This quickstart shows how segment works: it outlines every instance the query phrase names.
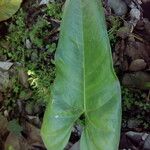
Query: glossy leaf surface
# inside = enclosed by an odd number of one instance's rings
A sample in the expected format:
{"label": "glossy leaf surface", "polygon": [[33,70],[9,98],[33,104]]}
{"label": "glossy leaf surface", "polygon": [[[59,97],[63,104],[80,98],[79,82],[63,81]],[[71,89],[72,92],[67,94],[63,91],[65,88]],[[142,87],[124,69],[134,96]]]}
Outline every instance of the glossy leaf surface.
{"label": "glossy leaf surface", "polygon": [[0,21],[6,20],[10,18],[12,15],[16,13],[16,12],[19,8],[22,1],[23,0],[0,0]]}
{"label": "glossy leaf surface", "polygon": [[111,51],[108,37],[106,27],[102,6],[100,0],[67,0],[65,7],[59,42],[55,57],[56,65],[56,77],[52,92],[51,100],[46,110],[42,130],[42,136],[48,150],[63,150],[68,141],[74,124],[80,116],[84,114],[85,118],[85,124],[80,143],[80,150],[118,150],[118,145],[120,133],[121,107],[121,95],[119,82],[114,72],[112,65]]}

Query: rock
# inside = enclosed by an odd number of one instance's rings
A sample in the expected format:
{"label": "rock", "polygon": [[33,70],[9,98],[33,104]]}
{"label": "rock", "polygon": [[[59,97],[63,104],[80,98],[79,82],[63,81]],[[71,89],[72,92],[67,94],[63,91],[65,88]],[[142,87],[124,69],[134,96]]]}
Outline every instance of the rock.
{"label": "rock", "polygon": [[40,128],[42,124],[39,117],[37,116],[32,120],[33,122],[33,123],[35,126]]}
{"label": "rock", "polygon": [[143,150],[150,150],[150,134],[149,134],[146,139],[143,147]]}
{"label": "rock", "polygon": [[150,84],[149,86],[150,80],[150,73],[146,72],[143,72],[139,71],[141,72],[130,73],[126,73],[123,77],[122,84],[127,87],[131,88],[142,89],[150,89]]}
{"label": "rock", "polygon": [[141,31],[144,30],[145,26],[144,28],[144,21],[143,20],[139,20],[137,23],[136,27],[134,28]]}
{"label": "rock", "polygon": [[133,61],[132,61],[129,67],[129,70],[132,71],[140,71],[145,69],[147,64],[146,63],[143,59],[137,59]]}
{"label": "rock", "polygon": [[4,115],[7,119],[9,117],[9,113],[8,110],[6,110],[4,111]]}
{"label": "rock", "polygon": [[55,2],[55,0],[41,0],[40,5],[48,4],[50,2]]}
{"label": "rock", "polygon": [[137,2],[141,5],[142,4],[142,0],[137,0]]}
{"label": "rock", "polygon": [[8,62],[4,62],[0,61],[0,68],[7,71],[8,70],[10,69],[13,64],[14,63]]}
{"label": "rock", "polygon": [[26,47],[27,49],[31,49],[32,45],[29,39],[26,39],[26,43],[25,41]]}
{"label": "rock", "polygon": [[[146,139],[141,137],[144,135],[144,137],[145,137],[144,133],[141,133],[130,131],[126,133],[126,136],[130,139],[136,143],[140,143],[140,140],[144,139],[142,140]],[[145,135],[148,136],[148,134]]]}
{"label": "rock", "polygon": [[7,72],[0,71],[0,90],[4,90],[3,89],[5,85],[6,88],[9,82],[9,73]]}
{"label": "rock", "polygon": [[140,20],[141,14],[140,10],[136,8],[132,8],[130,12],[131,19],[132,17],[135,21],[136,18],[136,20]]}
{"label": "rock", "polygon": [[142,133],[130,131],[125,133],[122,133],[121,137],[120,146],[120,148],[122,150],[150,150],[150,134],[146,133],[144,133],[140,132]]}
{"label": "rock", "polygon": [[131,0],[124,0],[129,2],[127,2],[129,7],[130,7],[130,21],[129,22],[132,26],[132,32],[133,30],[133,29],[136,25],[139,20],[141,19],[142,15],[141,5],[140,7],[141,1],[140,0],[136,0],[136,2],[134,2]]}
{"label": "rock", "polygon": [[23,111],[22,100],[17,100],[17,104],[19,113],[21,113]]}
{"label": "rock", "polygon": [[136,41],[132,39],[129,39],[129,40],[126,47],[125,51],[125,55],[132,59],[132,60],[141,59],[146,60],[144,61],[149,62],[149,57],[150,59],[149,54],[150,56],[149,51],[149,49],[150,47],[144,43]]}
{"label": "rock", "polygon": [[134,146],[137,146],[135,147],[141,150],[150,150],[150,134],[145,133],[141,133],[129,131],[129,132],[126,133],[127,138],[132,142]]}
{"label": "rock", "polygon": [[112,8],[116,15],[117,15],[121,16],[126,14],[127,12],[127,6],[125,2],[121,0],[115,0],[117,1],[112,0],[108,0],[108,5]]}

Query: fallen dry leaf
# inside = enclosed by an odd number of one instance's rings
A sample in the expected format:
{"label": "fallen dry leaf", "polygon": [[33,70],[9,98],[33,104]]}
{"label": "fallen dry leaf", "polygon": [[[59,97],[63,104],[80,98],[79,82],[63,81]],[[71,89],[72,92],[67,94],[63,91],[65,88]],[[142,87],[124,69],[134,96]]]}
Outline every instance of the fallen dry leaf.
{"label": "fallen dry leaf", "polygon": [[0,103],[3,102],[3,96],[1,92],[0,93]]}
{"label": "fallen dry leaf", "polygon": [[0,136],[3,137],[8,131],[7,127],[8,123],[7,119],[2,115],[0,113]]}
{"label": "fallen dry leaf", "polygon": [[9,150],[11,148],[14,150],[31,150],[31,148],[28,144],[26,140],[20,135],[21,136],[16,136],[15,134],[11,133],[10,132],[6,140],[5,145],[5,150]]}
{"label": "fallen dry leaf", "polygon": [[26,88],[30,87],[29,86],[28,80],[28,76],[26,72],[25,73],[24,69],[20,68],[18,74],[20,83]]}
{"label": "fallen dry leaf", "polygon": [[40,129],[39,129],[33,125],[27,122],[26,122],[22,125],[24,126],[27,137],[26,139],[29,145],[33,147],[41,147],[39,148],[44,149],[44,145],[40,134]]}
{"label": "fallen dry leaf", "polygon": [[21,150],[21,147],[19,143],[20,143],[19,140],[19,138],[14,134],[10,133],[7,138],[5,144],[5,150],[13,149],[16,150]]}

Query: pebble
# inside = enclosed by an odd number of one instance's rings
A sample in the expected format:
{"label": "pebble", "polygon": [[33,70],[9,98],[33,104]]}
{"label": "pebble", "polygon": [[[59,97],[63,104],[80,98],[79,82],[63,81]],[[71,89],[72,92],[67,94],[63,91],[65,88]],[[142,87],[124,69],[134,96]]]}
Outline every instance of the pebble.
{"label": "pebble", "polygon": [[4,115],[6,118],[9,117],[9,113],[8,110],[5,110],[4,113]]}
{"label": "pebble", "polygon": [[131,88],[142,89],[146,89],[144,90],[148,89],[149,91],[150,85],[147,84],[150,83],[150,73],[146,72],[138,71],[140,72],[129,73],[125,73],[122,80],[122,84],[127,87]]}
{"label": "pebble", "polygon": [[145,69],[147,64],[146,63],[143,59],[137,59],[133,61],[132,61],[129,67],[129,70],[132,71],[140,71]]}
{"label": "pebble", "polygon": [[14,63],[8,62],[4,62],[0,61],[0,68],[4,70],[9,70],[13,64]]}

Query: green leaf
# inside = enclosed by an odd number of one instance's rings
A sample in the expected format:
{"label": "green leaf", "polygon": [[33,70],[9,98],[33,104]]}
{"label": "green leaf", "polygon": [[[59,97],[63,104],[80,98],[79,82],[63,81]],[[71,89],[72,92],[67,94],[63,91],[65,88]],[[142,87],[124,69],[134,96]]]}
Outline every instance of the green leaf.
{"label": "green leaf", "polygon": [[47,146],[48,150],[63,150],[69,139],[74,124],[82,114],[85,117],[84,124],[84,129],[80,141],[80,150],[117,150],[119,141],[120,133],[121,111],[121,98],[120,85],[113,69],[110,45],[107,33],[102,4],[99,0],[67,0],[66,2],[62,25],[61,28],[61,33],[55,59],[56,63],[56,77],[52,92],[51,99],[46,111],[42,128],[42,136],[46,146]]}
{"label": "green leaf", "polygon": [[6,20],[10,18],[12,15],[16,13],[16,12],[19,8],[22,1],[23,0],[0,0],[0,21]]}
{"label": "green leaf", "polygon": [[9,127],[7,127],[9,131],[18,136],[19,136],[21,132],[23,129],[18,123],[18,121],[14,119],[14,120],[9,121],[8,126]]}

